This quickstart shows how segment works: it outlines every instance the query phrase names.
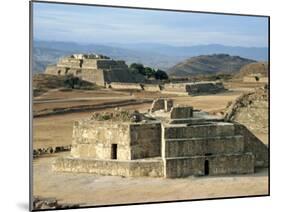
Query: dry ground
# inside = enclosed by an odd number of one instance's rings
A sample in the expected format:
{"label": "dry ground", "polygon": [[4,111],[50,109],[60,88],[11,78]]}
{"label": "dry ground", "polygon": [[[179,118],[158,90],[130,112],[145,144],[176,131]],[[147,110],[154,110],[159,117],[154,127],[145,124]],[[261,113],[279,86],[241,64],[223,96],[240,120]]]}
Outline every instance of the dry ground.
{"label": "dry ground", "polygon": [[[137,178],[113,176],[98,176],[91,174],[83,174],[51,172],[51,163],[54,157],[47,157],[34,160],[34,185],[33,194],[37,196],[48,197],[55,197],[62,203],[78,203],[82,205],[99,205],[143,202],[181,200],[207,198],[240,196],[257,195],[264,195],[268,193],[268,184],[267,169],[259,170],[257,173],[249,175],[243,175],[212,177],[192,177],[177,179],[149,178]],[[63,153],[65,155],[70,153]],[[63,154],[59,154],[61,157]]]}
{"label": "dry ground", "polygon": [[[60,201],[66,203],[78,203],[88,205],[95,205],[138,202],[174,200],[185,199],[196,199],[200,198],[268,194],[268,183],[267,170],[263,170],[253,175],[210,177],[175,179],[137,178],[127,178],[108,176],[96,176],[89,174],[57,173],[52,172],[50,167],[53,159],[57,156],[55,154],[50,157],[35,159],[33,168],[34,174],[34,195],[38,195],[44,197],[55,197]],[[124,91],[123,92],[106,90],[90,91],[78,91],[64,92],[56,90],[52,90],[41,96],[35,98],[33,111],[61,107],[95,104],[100,104],[111,101],[116,101],[122,99],[153,99],[159,97],[168,97],[174,99],[175,104],[180,104],[191,105],[196,109],[201,109],[209,112],[218,113],[225,109],[226,105],[237,97],[243,92],[253,89],[257,85],[240,83],[229,83],[225,86],[230,87],[230,91],[215,95],[193,96],[179,96],[172,94],[160,94],[160,93]],[[71,113],[34,118],[33,121],[33,148],[62,146],[71,144],[72,136],[72,126],[74,121],[87,117],[95,110]],[[150,108],[150,104],[129,105],[124,107],[129,110],[135,110],[146,111]],[[265,143],[267,143],[267,135],[258,133],[255,134]],[[103,110],[113,110],[113,108]]]}

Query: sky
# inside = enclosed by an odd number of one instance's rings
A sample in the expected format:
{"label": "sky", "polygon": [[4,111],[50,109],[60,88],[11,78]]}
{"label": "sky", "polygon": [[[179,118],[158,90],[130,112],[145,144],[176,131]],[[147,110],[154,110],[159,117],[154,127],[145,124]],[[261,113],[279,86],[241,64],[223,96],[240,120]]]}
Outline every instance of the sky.
{"label": "sky", "polygon": [[96,43],[100,44],[117,43],[127,44],[130,43],[153,43],[170,45],[175,46],[183,46],[217,44],[232,46],[257,47],[268,47],[268,19],[264,17],[225,15],[179,12],[132,9],[74,5],[43,3],[35,2],[33,9],[33,35],[35,40],[58,41],[85,43]]}

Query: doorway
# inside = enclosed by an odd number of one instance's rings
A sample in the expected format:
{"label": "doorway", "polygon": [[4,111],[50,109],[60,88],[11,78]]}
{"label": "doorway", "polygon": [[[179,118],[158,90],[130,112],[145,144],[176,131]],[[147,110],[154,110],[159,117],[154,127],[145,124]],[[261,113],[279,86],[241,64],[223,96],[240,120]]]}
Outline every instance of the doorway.
{"label": "doorway", "polygon": [[117,159],[117,144],[112,144],[111,147],[111,159]]}
{"label": "doorway", "polygon": [[209,161],[207,160],[205,160],[204,167],[204,175],[209,175]]}

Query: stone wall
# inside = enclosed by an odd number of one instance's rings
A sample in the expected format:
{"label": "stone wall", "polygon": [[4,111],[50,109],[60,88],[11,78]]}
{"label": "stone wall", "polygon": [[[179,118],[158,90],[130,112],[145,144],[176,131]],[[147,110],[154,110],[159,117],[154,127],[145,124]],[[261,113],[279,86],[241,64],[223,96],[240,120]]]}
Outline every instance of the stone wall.
{"label": "stone wall", "polygon": [[111,81],[110,86],[112,89],[123,90],[142,90],[142,88],[140,84],[136,83],[122,83],[116,82],[112,82]]}
{"label": "stone wall", "polygon": [[164,161],[164,176],[167,178],[174,178],[192,176],[190,175],[200,176],[204,175],[204,164],[205,158],[203,157],[192,157],[194,158],[188,157],[190,158],[166,158]]}
{"label": "stone wall", "polygon": [[226,90],[221,82],[194,82],[192,83],[172,83],[164,84],[164,89],[162,89],[166,92],[170,92],[185,93],[191,95],[201,94],[206,93],[215,93],[220,92]]}
{"label": "stone wall", "polygon": [[74,124],[73,133],[73,140],[72,144],[71,155],[76,158],[112,159],[113,145],[116,145],[117,160],[131,160],[152,157],[161,157],[161,123],[125,123],[105,121],[81,121]]}
{"label": "stone wall", "polygon": [[76,68],[81,68],[82,66],[82,64],[83,60],[72,58],[67,57],[60,59],[58,63],[57,62],[57,67],[61,67]]}
{"label": "stone wall", "polygon": [[164,176],[167,178],[173,178],[184,177],[192,175],[198,176],[207,175],[212,175],[235,174],[245,174],[254,173],[254,156],[250,153],[245,154],[235,154],[225,155],[203,156],[190,157],[176,158],[166,158],[164,162],[165,171]]}
{"label": "stone wall", "polygon": [[251,152],[254,154],[255,158],[255,167],[268,167],[269,163],[269,150],[267,146],[261,141],[252,133],[244,126],[240,124],[235,124],[235,132],[244,136],[244,151],[247,152]]}
{"label": "stone wall", "polygon": [[158,84],[143,84],[142,86],[145,91],[156,92],[160,91],[160,85]]}
{"label": "stone wall", "polygon": [[204,93],[215,93],[220,92],[224,90],[225,90],[223,84],[220,82],[199,82],[197,83],[187,83],[186,86],[186,90],[190,95],[194,95]]}
{"label": "stone wall", "polygon": [[91,58],[91,55],[73,55],[73,56],[60,59],[57,65],[48,66],[45,71],[45,73],[55,75],[63,75],[72,74],[79,77],[82,77],[83,80],[91,82],[101,86],[105,86],[105,83],[118,82],[126,82],[130,83],[135,82],[142,83],[146,79],[140,74],[134,74],[130,72],[128,67],[124,61],[120,60],[112,60],[106,57],[98,58]]}
{"label": "stone wall", "polygon": [[165,149],[163,153],[163,157],[178,157],[200,155],[213,154],[232,153],[239,153],[243,152],[244,148],[244,141],[243,136],[235,133],[235,127],[233,124],[221,122],[216,123],[211,123],[213,124],[206,123],[186,125],[167,125],[163,127],[163,135],[162,144]]}
{"label": "stone wall", "polygon": [[218,137],[211,137],[207,139],[201,138],[179,139],[166,139],[162,142],[165,142],[165,157],[177,157],[192,156],[199,155],[216,154],[243,153],[244,149],[244,140],[243,136],[235,135],[236,136]]}
{"label": "stone wall", "polygon": [[161,123],[148,123],[146,124],[131,124],[130,127],[130,135],[131,155],[131,159],[136,159],[152,157],[160,157],[161,155]]}
{"label": "stone wall", "polygon": [[166,83],[165,85],[164,83],[163,90],[165,91],[180,92],[187,92],[186,87],[186,83]]}
{"label": "stone wall", "polygon": [[73,158],[69,157],[67,158],[57,158],[52,165],[52,169],[55,171],[69,172],[86,173],[91,173],[101,175],[125,176],[130,177],[141,177],[145,176],[154,177],[163,177],[163,162],[161,159],[157,160],[135,160],[129,161],[107,160],[87,159]]}
{"label": "stone wall", "polygon": [[152,113],[159,110],[164,110],[162,111],[168,112],[172,109],[173,105],[173,101],[174,100],[170,99],[158,98],[160,99],[155,99],[152,103],[150,110],[151,113],[152,111]]}
{"label": "stone wall", "polygon": [[130,137],[130,128],[128,123],[118,123],[106,121],[80,121],[75,123],[73,129],[73,139],[72,144],[71,155],[76,158],[85,158],[108,159],[112,159],[112,145],[117,144],[117,160],[131,160]]}
{"label": "stone wall", "polygon": [[234,136],[235,134],[234,128],[235,130],[234,124],[222,122],[217,122],[219,123],[213,122],[215,123],[205,123],[189,125],[184,124],[170,125],[165,126],[164,134],[164,138],[167,139],[188,138],[194,138],[198,137],[205,138],[215,137],[222,136]]}
{"label": "stone wall", "polygon": [[193,107],[181,106],[175,106],[177,107],[173,107],[171,108],[170,117],[172,119],[182,119],[191,118],[193,115]]}
{"label": "stone wall", "polygon": [[80,76],[81,76],[83,80],[88,81],[94,83],[96,83],[98,85],[103,86],[105,85],[104,72],[103,70],[99,69],[83,69],[80,74]]}

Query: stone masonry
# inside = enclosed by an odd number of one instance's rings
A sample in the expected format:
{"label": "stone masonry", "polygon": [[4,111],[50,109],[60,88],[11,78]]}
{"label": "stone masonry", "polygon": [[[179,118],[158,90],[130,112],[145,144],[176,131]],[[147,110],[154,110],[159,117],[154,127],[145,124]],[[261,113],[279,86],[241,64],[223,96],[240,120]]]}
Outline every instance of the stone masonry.
{"label": "stone masonry", "polygon": [[[106,120],[100,121],[88,119],[79,121],[74,124],[72,147],[70,156],[56,159],[53,165],[53,171],[78,172],[83,172],[104,175],[112,175],[131,176],[135,177],[142,176],[174,178],[190,176],[218,175],[229,174],[246,174],[253,173],[256,167],[268,167],[268,148],[244,126],[236,123],[226,122],[217,117],[209,115],[201,111],[196,111],[191,107],[177,106],[173,106],[169,99],[158,99],[154,101],[152,109],[149,114],[142,114],[145,118],[138,121],[126,121]],[[168,109],[166,102],[170,102]]]}
{"label": "stone masonry", "polygon": [[48,65],[44,73],[54,75],[72,75],[80,77],[83,80],[91,82],[101,86],[106,86],[106,84],[113,82],[140,82],[144,81],[144,77],[139,74],[134,74],[130,72],[128,67],[124,61],[120,60],[113,60],[106,56],[94,54],[73,54],[73,55],[66,57],[60,59],[56,65]]}

